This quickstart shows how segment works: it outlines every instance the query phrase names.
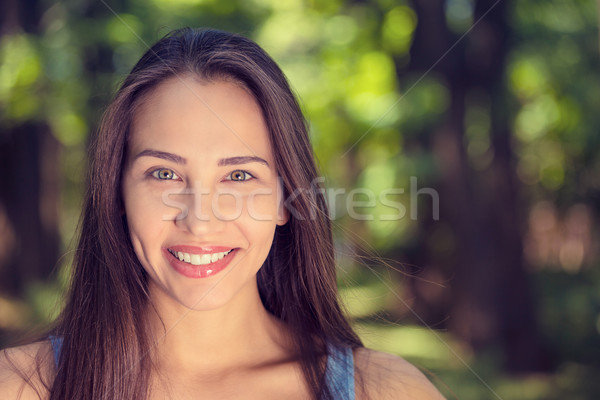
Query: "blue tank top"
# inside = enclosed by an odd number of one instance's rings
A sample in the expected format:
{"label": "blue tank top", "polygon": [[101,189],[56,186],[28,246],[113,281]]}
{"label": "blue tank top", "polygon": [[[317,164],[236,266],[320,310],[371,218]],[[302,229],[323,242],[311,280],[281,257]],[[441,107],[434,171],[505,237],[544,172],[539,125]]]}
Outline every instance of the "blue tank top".
{"label": "blue tank top", "polygon": [[326,375],[326,381],[329,389],[332,394],[334,399],[339,400],[355,400],[354,373],[354,361],[352,348],[339,348],[331,346],[329,347],[330,354],[327,360]]}
{"label": "blue tank top", "polygon": [[[327,360],[326,373],[326,382],[335,400],[355,400],[354,375],[354,362],[352,348],[339,348],[331,346],[329,347],[330,354]],[[58,363],[63,341],[61,337],[50,336],[49,339],[53,349],[56,364],[58,367]]]}

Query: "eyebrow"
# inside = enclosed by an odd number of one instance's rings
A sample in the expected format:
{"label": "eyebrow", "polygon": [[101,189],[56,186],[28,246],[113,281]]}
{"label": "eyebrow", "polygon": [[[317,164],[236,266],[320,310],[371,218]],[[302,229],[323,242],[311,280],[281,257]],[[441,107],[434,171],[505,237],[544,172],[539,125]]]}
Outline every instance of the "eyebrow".
{"label": "eyebrow", "polygon": [[[134,158],[134,160],[144,156],[153,157],[171,161],[177,164],[186,164],[187,160],[183,157],[172,153],[149,149],[146,149],[137,154]],[[234,157],[224,158],[218,161],[218,166],[226,166],[244,164],[255,162],[263,164],[269,167],[269,163],[265,159],[255,156],[238,156]]]}
{"label": "eyebrow", "polygon": [[146,149],[137,154],[134,158],[134,161],[141,157],[145,156],[158,158],[174,162],[177,164],[186,164],[187,160],[181,156],[171,153],[155,150],[150,149]]}
{"label": "eyebrow", "polygon": [[255,156],[239,156],[237,157],[233,157],[221,159],[218,161],[218,165],[223,166],[243,164],[255,162],[261,163],[269,167],[269,163],[262,158]]}

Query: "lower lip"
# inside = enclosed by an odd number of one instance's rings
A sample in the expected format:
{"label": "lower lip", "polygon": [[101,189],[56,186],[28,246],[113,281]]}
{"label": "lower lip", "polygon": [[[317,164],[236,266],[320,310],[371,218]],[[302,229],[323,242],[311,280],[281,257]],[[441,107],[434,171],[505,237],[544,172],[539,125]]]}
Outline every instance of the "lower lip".
{"label": "lower lip", "polygon": [[167,258],[168,261],[175,271],[188,278],[207,278],[215,275],[227,267],[233,258],[237,250],[238,249],[233,250],[223,258],[213,263],[202,265],[193,265],[180,260],[171,254],[168,250],[163,248],[163,252]]}

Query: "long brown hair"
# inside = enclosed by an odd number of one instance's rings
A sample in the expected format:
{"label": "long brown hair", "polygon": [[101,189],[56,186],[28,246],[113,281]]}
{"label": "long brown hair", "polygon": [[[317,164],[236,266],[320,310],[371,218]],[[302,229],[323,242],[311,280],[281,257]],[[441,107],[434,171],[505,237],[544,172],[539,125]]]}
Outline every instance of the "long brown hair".
{"label": "long brown hair", "polygon": [[150,346],[144,313],[148,305],[148,278],[133,251],[122,212],[121,181],[128,133],[134,112],[152,89],[168,78],[192,74],[206,80],[232,79],[246,87],[254,96],[261,108],[268,128],[277,170],[281,178],[285,198],[291,195],[289,203],[290,218],[287,224],[277,227],[271,250],[257,277],[260,295],[266,309],[285,323],[292,334],[304,375],[315,399],[332,399],[324,379],[323,355],[328,353],[328,345],[353,348],[363,346],[343,315],[338,303],[333,242],[327,206],[317,179],[317,171],[304,117],[284,75],[278,66],[257,44],[241,36],[214,30],[198,30],[188,28],[171,32],[145,53],[127,77],[106,112],[91,146],[88,184],[80,228],[80,237],[75,257],[72,280],[65,307],[52,333],[64,340],[50,399],[134,399],[147,397],[151,362],[145,355]]}

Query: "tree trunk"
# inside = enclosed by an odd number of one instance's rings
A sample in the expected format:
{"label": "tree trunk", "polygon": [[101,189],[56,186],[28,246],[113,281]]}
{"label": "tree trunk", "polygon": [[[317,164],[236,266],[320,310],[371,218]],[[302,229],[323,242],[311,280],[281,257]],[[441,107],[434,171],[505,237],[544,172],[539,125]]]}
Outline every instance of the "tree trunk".
{"label": "tree trunk", "polygon": [[[28,282],[47,279],[57,263],[60,243],[58,223],[60,192],[60,180],[59,163],[60,145],[44,122],[34,122],[16,123],[5,120],[0,127],[0,167],[3,172],[3,178],[0,182],[0,291],[15,296],[22,295]],[[41,14],[40,2],[36,0],[15,1],[10,0],[2,3],[3,13],[0,17],[0,39],[13,34],[28,33],[38,33]]]}
{"label": "tree trunk", "polygon": [[[512,371],[530,371],[546,369],[547,363],[540,343],[530,286],[522,255],[522,235],[517,200],[517,189],[510,143],[511,137],[507,108],[501,101],[508,96],[503,80],[507,44],[506,1],[480,0],[475,3],[474,22],[486,14],[467,36],[445,56],[446,52],[459,38],[447,28],[442,0],[414,2],[419,21],[411,54],[410,70],[420,75],[437,63],[433,71],[449,89],[450,103],[445,117],[431,137],[431,149],[440,166],[441,180],[437,188],[440,195],[440,223],[447,223],[454,235],[454,253],[446,259],[446,265],[436,265],[447,277],[451,289],[448,326],[452,332],[467,342],[476,350],[499,348],[505,358],[507,368]],[[474,92],[483,93],[489,100],[491,149],[494,155],[491,165],[481,173],[471,169],[465,146],[465,118],[469,94]],[[428,224],[424,235],[430,235],[432,224]],[[425,262],[430,257],[421,255],[418,262]],[[439,304],[442,309],[448,306]]]}
{"label": "tree trunk", "polygon": [[12,245],[3,252],[0,260],[1,290],[15,296],[22,295],[28,281],[47,280],[57,262],[59,249],[58,212],[60,192],[58,164],[59,144],[45,124],[22,124],[3,133],[3,140],[0,144],[0,168],[4,172],[0,187],[0,212],[4,213],[3,241],[5,240]]}

